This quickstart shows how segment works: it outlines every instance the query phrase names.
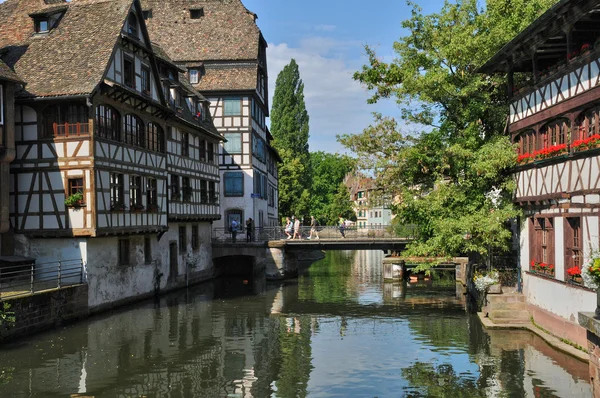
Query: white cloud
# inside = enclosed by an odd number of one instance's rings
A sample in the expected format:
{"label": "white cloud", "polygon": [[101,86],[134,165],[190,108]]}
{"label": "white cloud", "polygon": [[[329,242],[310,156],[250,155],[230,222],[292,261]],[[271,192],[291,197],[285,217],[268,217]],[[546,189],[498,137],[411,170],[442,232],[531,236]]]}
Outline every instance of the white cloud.
{"label": "white cloud", "polygon": [[350,54],[362,54],[362,44],[358,42],[344,41],[321,37],[304,38],[298,47],[289,47],[286,43],[276,44],[269,44],[268,51],[269,75],[269,87],[272,105],[272,98],[278,73],[294,58],[299,66],[300,74],[305,86],[304,90],[306,104],[310,119],[310,135],[309,144],[312,151],[321,150],[332,152],[341,152],[345,149],[336,141],[335,134],[354,133],[361,132],[372,120],[371,113],[377,110],[389,114],[396,105],[384,102],[377,107],[365,104],[369,94],[359,83],[353,80],[352,76],[365,61],[364,57],[360,58],[352,58]]}

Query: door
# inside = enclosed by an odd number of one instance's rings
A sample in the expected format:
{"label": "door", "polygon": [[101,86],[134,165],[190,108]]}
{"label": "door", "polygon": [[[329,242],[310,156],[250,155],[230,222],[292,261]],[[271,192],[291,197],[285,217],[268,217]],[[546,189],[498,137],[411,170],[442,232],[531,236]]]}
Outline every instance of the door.
{"label": "door", "polygon": [[170,270],[169,279],[171,279],[175,278],[178,274],[178,255],[177,242],[173,241],[175,242],[170,242],[169,247],[169,258]]}

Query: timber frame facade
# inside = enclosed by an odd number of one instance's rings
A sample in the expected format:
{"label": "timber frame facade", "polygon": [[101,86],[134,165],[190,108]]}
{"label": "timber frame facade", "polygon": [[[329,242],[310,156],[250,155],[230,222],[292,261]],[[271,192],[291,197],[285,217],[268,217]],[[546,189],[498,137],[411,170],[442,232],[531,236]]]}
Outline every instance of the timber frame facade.
{"label": "timber frame facade", "polygon": [[[163,288],[172,288],[193,278],[205,278],[213,274],[210,240],[212,222],[220,219],[219,200],[220,183],[216,152],[222,137],[215,128],[208,113],[209,102],[183,79],[183,73],[149,37],[139,0],[129,0],[62,3],[59,8],[39,0],[40,10],[32,14],[26,41],[21,47],[9,42],[3,55],[7,62],[27,83],[26,89],[16,93],[14,112],[16,157],[10,167],[10,189],[10,220],[16,253],[37,258],[38,262],[80,258],[84,261],[90,288],[90,307],[100,307]],[[84,65],[71,76],[65,68],[73,51],[85,62],[95,62],[94,66]],[[48,31],[38,32],[39,18],[49,18]],[[36,72],[36,65],[43,58],[48,73]],[[24,54],[14,55],[23,48]]]}
{"label": "timber frame facade", "polygon": [[[508,73],[509,108],[508,129],[518,152],[518,165],[514,171],[517,187],[513,200],[523,209],[525,217],[520,226],[520,264],[523,271],[524,294],[532,308],[535,321],[560,337],[585,345],[585,330],[577,324],[577,312],[592,311],[596,308],[596,294],[573,274],[587,265],[600,242],[600,2],[596,0],[561,0],[505,46],[478,71],[488,73]],[[554,330],[552,318],[557,318],[566,325],[564,330]]]}
{"label": "timber frame facade", "polygon": [[[225,139],[219,147],[218,155],[221,181],[220,199],[222,219],[214,225],[225,229],[235,219],[242,226],[248,218],[253,218],[255,227],[280,225],[278,210],[278,163],[282,160],[271,145],[272,137],[268,130],[265,120],[268,115],[268,80],[266,50],[267,44],[256,24],[257,16],[245,8],[240,0],[209,2],[198,0],[187,1],[183,7],[176,1],[143,0],[143,5],[149,30],[152,36],[165,50],[178,66],[185,70],[185,74],[191,85],[210,100],[210,110],[215,126]],[[193,44],[208,38],[201,46]]]}

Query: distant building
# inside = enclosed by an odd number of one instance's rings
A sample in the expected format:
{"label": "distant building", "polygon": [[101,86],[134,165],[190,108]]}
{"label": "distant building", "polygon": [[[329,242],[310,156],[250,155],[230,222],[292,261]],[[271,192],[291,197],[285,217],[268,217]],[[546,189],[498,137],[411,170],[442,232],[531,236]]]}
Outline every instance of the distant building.
{"label": "distant building", "polygon": [[250,217],[254,219],[256,227],[279,225],[278,204],[278,164],[281,158],[271,146],[272,137],[267,128],[265,119],[268,115],[268,80],[266,50],[267,44],[256,24],[257,16],[245,8],[240,0],[221,1],[191,0],[184,2],[169,0],[143,0],[144,15],[152,38],[162,46],[170,57],[185,71],[190,84],[210,100],[212,117],[216,127],[226,140],[219,148],[219,162],[222,185],[220,202],[223,215],[221,220],[215,221],[214,226],[225,228],[235,219],[242,225]]}
{"label": "distant building", "polygon": [[345,177],[344,183],[349,190],[350,198],[353,203],[353,208],[357,218],[356,225],[359,228],[370,228],[390,225],[393,217],[387,197],[376,189],[373,179],[359,174],[350,174]]}
{"label": "distant building", "polygon": [[3,241],[3,235],[8,232],[10,228],[9,211],[9,189],[6,188],[10,186],[10,164],[14,158],[16,153],[15,146],[14,121],[14,91],[20,89],[22,81],[5,63],[0,60],[0,255],[7,255],[12,254],[12,250],[8,247],[8,243]]}
{"label": "distant building", "polygon": [[25,89],[15,91],[16,104],[12,112],[11,87],[5,83],[7,74],[0,72],[0,83],[8,105],[6,121],[15,125],[16,156],[10,167],[11,179],[6,182],[6,165],[2,163],[0,205],[10,190],[10,237],[15,254],[33,257],[40,263],[74,259],[83,259],[89,287],[89,306],[94,309],[163,289],[174,288],[212,275],[211,223],[220,218],[218,198],[220,185],[217,150],[221,138],[208,115],[208,101],[183,78],[185,71],[176,66],[158,46],[152,44],[146,28],[141,5],[138,0],[63,1],[59,0],[8,0],[0,5],[0,57],[25,82]]}

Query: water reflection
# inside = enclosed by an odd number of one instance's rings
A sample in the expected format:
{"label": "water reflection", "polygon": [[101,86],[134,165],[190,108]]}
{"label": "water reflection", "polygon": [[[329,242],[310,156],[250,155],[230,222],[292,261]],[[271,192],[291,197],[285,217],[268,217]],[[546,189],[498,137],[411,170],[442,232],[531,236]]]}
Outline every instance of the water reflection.
{"label": "water reflection", "polygon": [[298,280],[270,286],[263,280],[221,280],[166,297],[158,303],[151,302],[83,322],[3,348],[0,363],[0,397],[49,397],[76,394],[92,397],[229,397],[381,396],[590,396],[587,365],[553,350],[537,337],[525,332],[485,331],[477,319],[467,314],[447,276],[439,276],[424,284],[383,283],[380,252],[330,252],[325,259],[303,270]]}

